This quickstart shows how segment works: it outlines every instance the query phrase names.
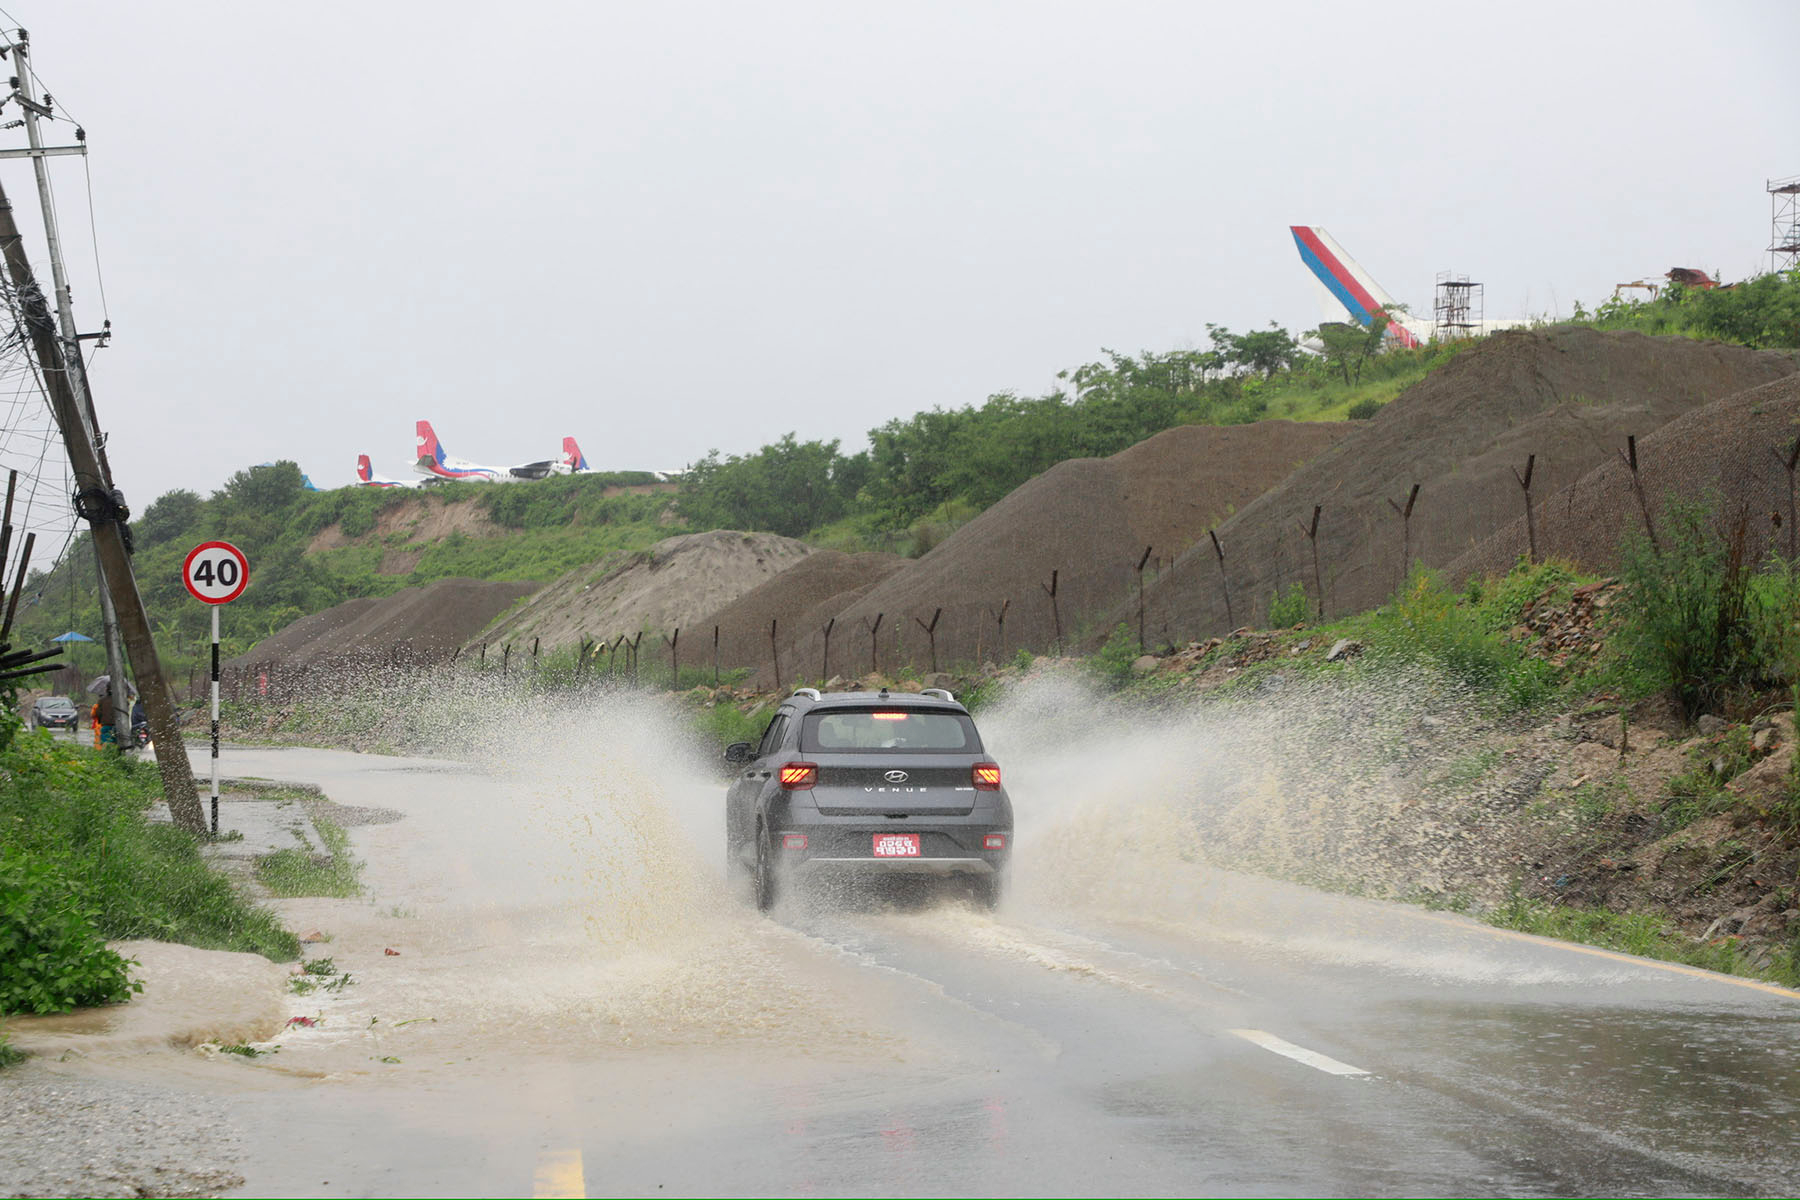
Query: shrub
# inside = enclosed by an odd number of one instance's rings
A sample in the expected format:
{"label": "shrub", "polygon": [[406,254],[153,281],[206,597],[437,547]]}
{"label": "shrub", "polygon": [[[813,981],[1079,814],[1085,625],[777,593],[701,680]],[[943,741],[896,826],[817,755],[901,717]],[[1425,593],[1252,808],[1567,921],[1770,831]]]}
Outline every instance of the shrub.
{"label": "shrub", "polygon": [[1139,647],[1135,636],[1123,622],[1115,628],[1099,651],[1088,658],[1088,667],[1104,683],[1116,688],[1124,686],[1132,677],[1131,666],[1139,655]]}
{"label": "shrub", "polygon": [[1508,708],[1526,708],[1547,698],[1556,686],[1556,669],[1551,663],[1529,656],[1489,625],[1481,610],[1457,603],[1457,597],[1446,589],[1441,573],[1416,566],[1394,601],[1375,616],[1370,637],[1384,653],[1400,658],[1427,663],[1476,691],[1491,693]]}
{"label": "shrub", "polygon": [[1278,591],[1272,596],[1269,613],[1269,626],[1273,629],[1289,628],[1305,624],[1312,615],[1313,608],[1301,583],[1295,581],[1284,591]]}
{"label": "shrub", "polygon": [[142,987],[128,978],[129,962],[108,948],[94,925],[95,912],[78,902],[78,889],[50,865],[11,848],[0,850],[0,1015],[21,1012],[40,1014],[66,1012],[78,1007],[123,1002]]}
{"label": "shrub", "polygon": [[1384,405],[1379,401],[1371,397],[1360,400],[1350,405],[1346,412],[1346,418],[1350,420],[1365,420],[1370,419],[1378,413]]}
{"label": "shrub", "polygon": [[143,813],[160,793],[155,767],[69,746],[39,736],[21,738],[0,754],[0,844],[54,869],[68,884],[79,908],[91,914],[95,930],[104,938],[158,937],[211,949],[250,951],[280,961],[294,957],[299,944],[270,911],[245,900],[201,858],[195,837],[171,825],[146,822]]}
{"label": "shrub", "polygon": [[1663,509],[1658,544],[1639,534],[1626,542],[1622,570],[1626,591],[1618,642],[1622,653],[1657,690],[1671,691],[1688,719],[1721,705],[1731,694],[1766,685],[1792,674],[1792,619],[1797,599],[1793,573],[1784,567],[1758,579],[1749,562],[1749,514],[1743,508],[1720,525],[1715,499],[1696,502],[1673,500]]}

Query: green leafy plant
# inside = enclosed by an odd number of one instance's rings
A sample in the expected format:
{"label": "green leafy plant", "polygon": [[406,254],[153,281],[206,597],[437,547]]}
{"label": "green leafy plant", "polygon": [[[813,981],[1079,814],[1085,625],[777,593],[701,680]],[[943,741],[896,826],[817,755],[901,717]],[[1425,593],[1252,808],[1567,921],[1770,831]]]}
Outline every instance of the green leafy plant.
{"label": "green leafy plant", "polygon": [[1088,667],[1099,680],[1115,688],[1122,687],[1132,679],[1132,663],[1140,656],[1136,636],[1124,623],[1117,625],[1101,648],[1087,659]]}
{"label": "green leafy plant", "polygon": [[1719,708],[1732,696],[1768,685],[1791,672],[1792,620],[1799,598],[1792,574],[1784,568],[1759,580],[1749,559],[1748,511],[1741,509],[1720,521],[1716,496],[1699,501],[1671,500],[1661,514],[1656,542],[1640,533],[1627,541],[1621,570],[1625,587],[1623,616],[1616,640],[1621,652],[1654,688],[1672,693],[1688,719]]}
{"label": "green leafy plant", "polygon": [[1312,615],[1312,605],[1301,582],[1293,582],[1284,591],[1279,591],[1271,598],[1268,626],[1273,629],[1289,628],[1306,624]]}
{"label": "green leafy plant", "polygon": [[94,925],[94,911],[80,903],[75,887],[48,863],[37,861],[17,850],[0,850],[0,1014],[23,1012],[37,1014],[65,1012],[78,1007],[122,1003],[142,987],[129,978],[129,966],[136,965],[108,948]]}

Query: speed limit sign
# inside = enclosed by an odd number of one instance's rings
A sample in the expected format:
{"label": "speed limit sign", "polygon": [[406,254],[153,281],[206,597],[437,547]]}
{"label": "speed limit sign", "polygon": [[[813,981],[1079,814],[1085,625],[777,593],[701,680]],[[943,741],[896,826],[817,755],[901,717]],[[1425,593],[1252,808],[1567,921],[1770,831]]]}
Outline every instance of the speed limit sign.
{"label": "speed limit sign", "polygon": [[242,594],[248,584],[248,564],[245,555],[234,545],[221,541],[210,541],[195,547],[184,560],[183,581],[187,589],[196,599],[211,605],[221,605],[233,601]]}

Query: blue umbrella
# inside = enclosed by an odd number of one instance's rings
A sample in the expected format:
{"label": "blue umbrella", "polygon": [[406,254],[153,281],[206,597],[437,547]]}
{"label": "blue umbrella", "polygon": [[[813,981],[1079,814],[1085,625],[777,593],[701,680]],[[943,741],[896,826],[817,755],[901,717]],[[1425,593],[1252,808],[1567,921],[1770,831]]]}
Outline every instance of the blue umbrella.
{"label": "blue umbrella", "polygon": [[74,631],[68,631],[49,640],[54,643],[94,642],[94,639]]}

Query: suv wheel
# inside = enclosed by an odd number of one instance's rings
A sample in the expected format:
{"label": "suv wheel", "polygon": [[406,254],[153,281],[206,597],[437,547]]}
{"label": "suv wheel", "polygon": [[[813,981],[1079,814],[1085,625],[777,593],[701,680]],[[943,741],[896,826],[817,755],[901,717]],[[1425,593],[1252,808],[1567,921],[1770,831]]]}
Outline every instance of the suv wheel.
{"label": "suv wheel", "polygon": [[759,824],[756,846],[756,858],[752,881],[752,893],[754,902],[759,911],[768,912],[774,905],[776,896],[775,865],[772,844],[766,827]]}

